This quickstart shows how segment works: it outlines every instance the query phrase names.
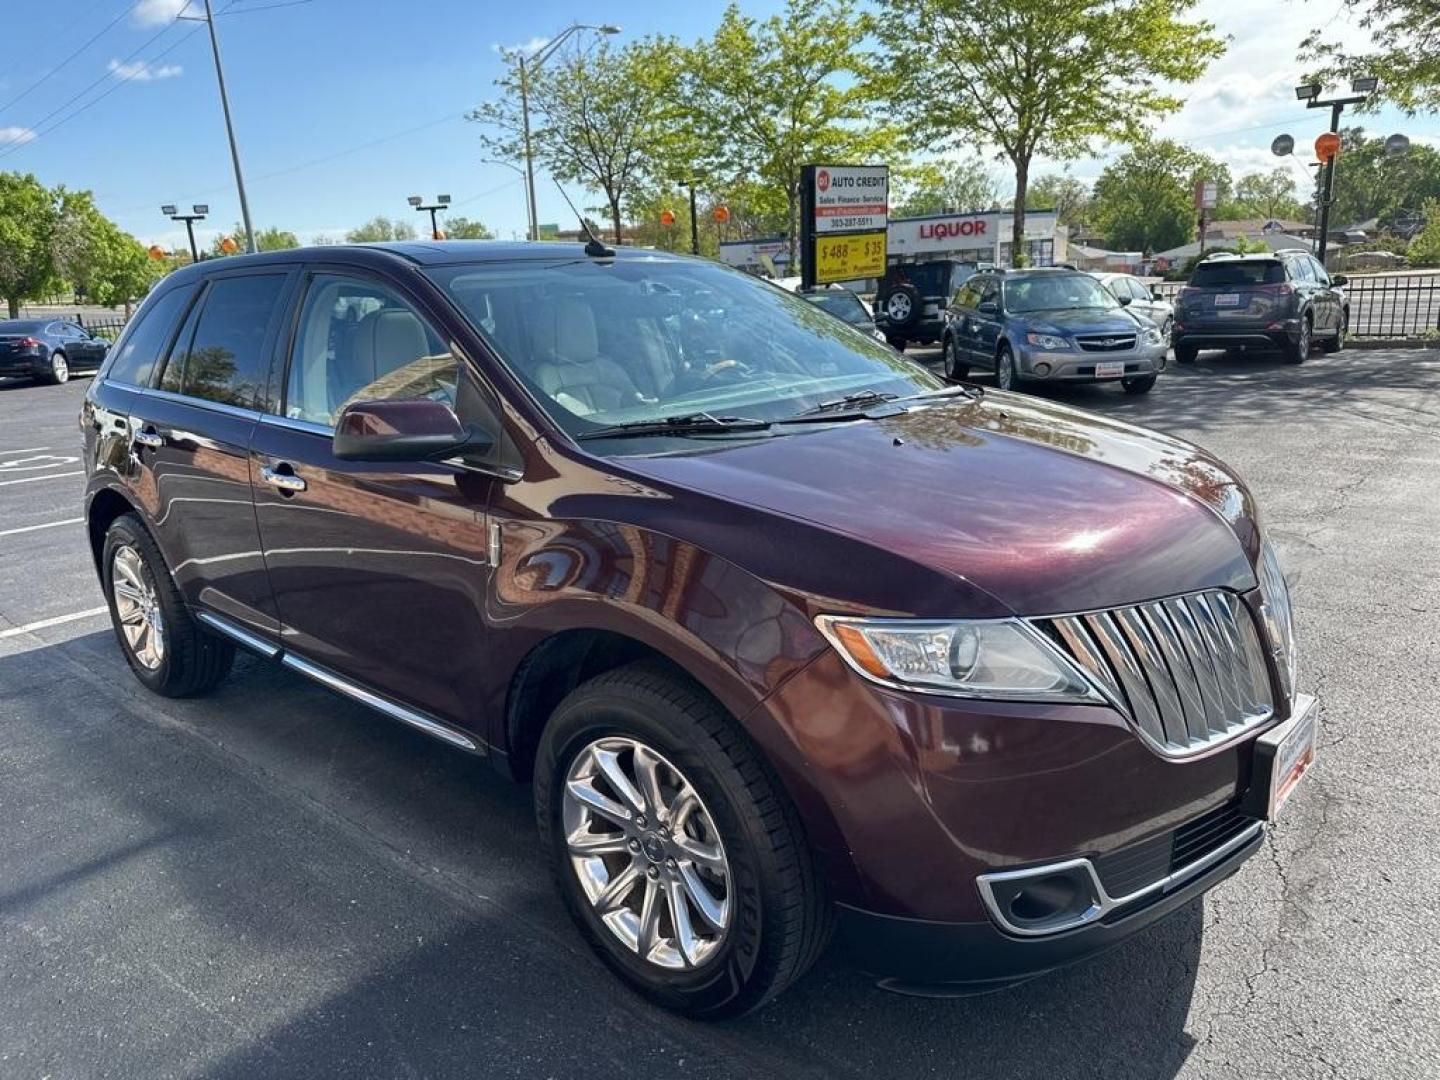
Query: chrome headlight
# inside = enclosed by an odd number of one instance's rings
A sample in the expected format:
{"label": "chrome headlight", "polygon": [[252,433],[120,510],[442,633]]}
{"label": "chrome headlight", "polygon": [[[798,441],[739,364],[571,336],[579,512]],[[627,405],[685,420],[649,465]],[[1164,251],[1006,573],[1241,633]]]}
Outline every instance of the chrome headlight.
{"label": "chrome headlight", "polygon": [[1293,611],[1287,582],[1274,549],[1268,539],[1263,541],[1258,575],[1262,601],[1261,614],[1283,683],[1282,689],[1287,700],[1293,695],[1296,683],[1297,656],[1294,635]]}
{"label": "chrome headlight", "polygon": [[1051,334],[1030,332],[1026,334],[1026,342],[1030,345],[1050,351],[1068,350],[1070,346],[1069,342],[1066,338]]}
{"label": "chrome headlight", "polygon": [[1042,632],[1022,620],[907,620],[819,616],[816,625],[851,667],[870,681],[895,688],[927,690],[968,697],[1006,700],[1096,702],[1105,701],[1088,679]]}

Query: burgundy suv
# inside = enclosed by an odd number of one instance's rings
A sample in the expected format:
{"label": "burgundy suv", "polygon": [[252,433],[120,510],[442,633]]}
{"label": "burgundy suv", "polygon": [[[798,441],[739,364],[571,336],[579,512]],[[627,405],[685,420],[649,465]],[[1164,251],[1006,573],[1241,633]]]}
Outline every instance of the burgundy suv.
{"label": "burgundy suv", "polygon": [[122,650],[138,679],[161,695],[201,694],[226,675],[238,644],[533,783],[538,823],[560,889],[580,929],[617,974],[658,1002],[699,1016],[734,1015],[776,995],[820,954],[837,922],[862,966],[894,985],[1003,985],[1117,943],[1225,879],[1261,842],[1262,827],[1311,761],[1316,709],[1297,691],[1287,588],[1244,485],[1219,462],[1191,444],[1035,399],[949,385],[804,300],[708,262],[636,251],[454,242],[299,250],[207,262],[172,273],[143,304],[86,395],[87,532]]}

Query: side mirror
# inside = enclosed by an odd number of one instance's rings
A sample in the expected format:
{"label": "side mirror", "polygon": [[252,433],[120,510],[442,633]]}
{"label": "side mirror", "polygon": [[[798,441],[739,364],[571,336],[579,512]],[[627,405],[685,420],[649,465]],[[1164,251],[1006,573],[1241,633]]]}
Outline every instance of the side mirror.
{"label": "side mirror", "polygon": [[1158,287],[1152,287],[1150,291],[1151,299],[1157,301],[1163,301],[1166,299]]}
{"label": "side mirror", "polygon": [[1348,276],[1344,274],[1336,274],[1331,277],[1331,284],[1335,286],[1342,287],[1349,284]]}
{"label": "side mirror", "polygon": [[1116,297],[1116,299],[1120,306],[1124,307],[1128,306],[1132,303],[1133,297],[1127,295]]}
{"label": "side mirror", "polygon": [[493,439],[483,430],[464,426],[448,404],[430,399],[360,401],[352,403],[343,410],[337,422],[332,442],[332,452],[338,459],[350,461],[393,462],[441,460],[466,452],[481,454],[493,449]]}
{"label": "side mirror", "polygon": [[976,309],[979,314],[986,315],[997,315],[999,310],[998,305],[995,301],[983,301],[978,304]]}

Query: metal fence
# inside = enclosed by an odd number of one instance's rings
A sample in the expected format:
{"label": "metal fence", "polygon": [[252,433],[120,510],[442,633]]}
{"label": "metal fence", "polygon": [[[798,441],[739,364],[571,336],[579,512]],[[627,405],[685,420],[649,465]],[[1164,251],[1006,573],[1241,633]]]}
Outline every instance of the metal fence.
{"label": "metal fence", "polygon": [[95,336],[105,338],[113,342],[117,337],[127,321],[123,315],[100,317],[77,314],[74,321]]}
{"label": "metal fence", "polygon": [[[1440,272],[1351,276],[1345,289],[1350,311],[1348,334],[1354,338],[1408,338],[1440,333]],[[1163,282],[1156,285],[1161,294],[1173,301],[1184,282]]]}

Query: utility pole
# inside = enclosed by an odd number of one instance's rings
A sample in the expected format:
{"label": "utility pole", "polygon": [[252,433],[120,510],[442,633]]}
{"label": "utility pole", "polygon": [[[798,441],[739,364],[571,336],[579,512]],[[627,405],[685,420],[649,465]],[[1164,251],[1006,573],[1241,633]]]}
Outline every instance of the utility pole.
{"label": "utility pole", "polygon": [[[204,20],[208,26],[222,107],[227,131],[243,225],[245,230],[247,251],[254,254],[257,250],[255,234],[250,214],[238,149],[223,71],[211,0],[204,0],[205,13]],[[180,15],[177,19],[195,20],[200,17]]]}
{"label": "utility pole", "polygon": [[700,252],[698,229],[696,186],[695,179],[678,180],[679,185],[689,188],[689,195],[691,238],[692,254],[698,256]]}

